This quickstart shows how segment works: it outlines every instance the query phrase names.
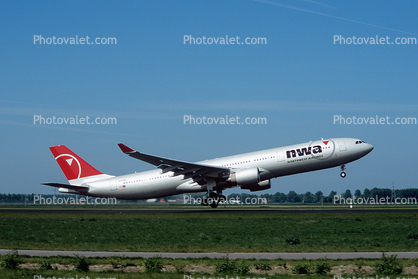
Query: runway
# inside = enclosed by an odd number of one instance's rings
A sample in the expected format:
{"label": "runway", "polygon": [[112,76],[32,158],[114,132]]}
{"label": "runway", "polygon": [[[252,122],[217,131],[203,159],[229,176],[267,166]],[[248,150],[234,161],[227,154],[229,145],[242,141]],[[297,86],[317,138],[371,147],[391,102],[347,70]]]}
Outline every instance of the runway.
{"label": "runway", "polygon": [[[227,253],[169,253],[147,252],[99,252],[77,251],[61,251],[39,250],[17,250],[18,254],[22,255],[40,257],[66,256],[70,257],[77,255],[87,257],[94,257],[105,258],[115,256],[123,256],[129,258],[149,258],[157,256],[161,256],[163,258],[182,259],[193,258],[219,258],[228,257],[231,259],[260,259],[272,260],[276,259],[295,260],[305,259],[312,260],[321,258],[334,259],[357,259],[361,258],[368,259],[382,258],[382,252],[365,252],[319,253]],[[385,256],[397,255],[397,258],[408,259],[418,258],[418,252],[385,252]],[[4,249],[0,249],[0,254],[4,255],[10,252],[10,250]]]}
{"label": "runway", "polygon": [[237,209],[233,208],[229,209],[176,209],[172,208],[162,209],[90,209],[65,209],[59,208],[55,209],[51,208],[43,208],[39,209],[31,208],[0,208],[0,212],[16,212],[39,213],[112,213],[183,213],[240,213],[311,213],[350,213],[389,212],[418,212],[418,208],[381,208],[375,209],[371,208],[353,209],[348,208],[340,209],[320,209],[316,208],[314,209],[270,209],[266,208],[260,209]]}

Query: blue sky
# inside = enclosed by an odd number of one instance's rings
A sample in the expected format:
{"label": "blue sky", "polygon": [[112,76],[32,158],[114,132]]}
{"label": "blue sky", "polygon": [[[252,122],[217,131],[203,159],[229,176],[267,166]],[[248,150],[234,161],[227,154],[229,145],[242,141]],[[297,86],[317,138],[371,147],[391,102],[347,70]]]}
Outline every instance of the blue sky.
{"label": "blue sky", "polygon": [[[246,1],[49,1],[9,1],[1,3],[0,16],[1,29],[0,82],[1,175],[3,182],[0,187],[1,193],[52,193],[42,182],[67,182],[47,147],[63,143],[101,171],[116,175],[152,169],[151,165],[131,159],[120,152],[117,143],[122,142],[142,152],[188,161],[196,161],[333,137],[356,137],[375,145],[374,151],[364,158],[347,166],[347,178],[341,180],[338,168],[276,179],[268,193],[295,191],[299,193],[321,191],[325,193],[377,187],[392,187],[392,180],[397,188],[416,188],[417,184],[414,178],[417,154],[417,125],[341,125],[333,123],[334,114],[346,117],[418,117],[418,73],[417,44],[361,45],[334,43],[334,35],[350,38],[389,37],[392,43],[397,38],[418,38],[417,1],[369,1],[250,0]],[[183,115],[214,117],[235,116],[244,117],[266,117],[268,125],[183,125]],[[117,117],[117,125],[33,125],[34,114],[46,117]],[[34,44],[34,35],[45,37],[114,37],[118,43],[110,45],[72,45]],[[249,45],[183,44],[185,34],[195,38],[214,37],[266,38],[267,44]]]}

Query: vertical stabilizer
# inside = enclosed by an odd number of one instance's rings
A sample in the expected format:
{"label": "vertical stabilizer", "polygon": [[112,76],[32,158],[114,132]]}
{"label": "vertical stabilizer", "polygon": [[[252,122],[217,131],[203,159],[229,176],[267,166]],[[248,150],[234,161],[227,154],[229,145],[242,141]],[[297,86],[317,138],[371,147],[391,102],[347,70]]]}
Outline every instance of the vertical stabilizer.
{"label": "vertical stabilizer", "polygon": [[56,145],[58,146],[49,147],[55,159],[69,182],[74,181],[80,181],[81,179],[99,175],[107,176],[101,172],[96,169],[64,145]]}

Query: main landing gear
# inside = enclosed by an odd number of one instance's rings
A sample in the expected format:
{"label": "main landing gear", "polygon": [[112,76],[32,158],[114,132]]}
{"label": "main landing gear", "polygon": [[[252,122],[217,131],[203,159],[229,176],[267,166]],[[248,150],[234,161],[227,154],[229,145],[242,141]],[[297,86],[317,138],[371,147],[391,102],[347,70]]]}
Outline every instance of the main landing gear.
{"label": "main landing gear", "polygon": [[344,163],[342,166],[341,164],[341,169],[342,173],[341,171],[340,175],[343,179],[344,178],[346,177],[346,173],[344,171],[346,168]]}
{"label": "main landing gear", "polygon": [[226,198],[223,194],[222,196],[222,192],[218,192],[218,193],[211,191],[210,191],[202,198],[201,205],[206,206],[210,205],[213,208],[217,208],[219,203],[221,202],[225,202],[226,200]]}

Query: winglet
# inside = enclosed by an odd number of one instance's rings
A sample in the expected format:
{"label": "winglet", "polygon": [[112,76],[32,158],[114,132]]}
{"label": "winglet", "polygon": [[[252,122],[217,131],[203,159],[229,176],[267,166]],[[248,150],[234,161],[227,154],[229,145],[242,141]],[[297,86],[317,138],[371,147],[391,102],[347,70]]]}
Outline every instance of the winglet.
{"label": "winglet", "polygon": [[127,153],[131,153],[136,151],[132,149],[121,143],[118,144],[118,145],[120,148],[122,152],[126,154]]}

